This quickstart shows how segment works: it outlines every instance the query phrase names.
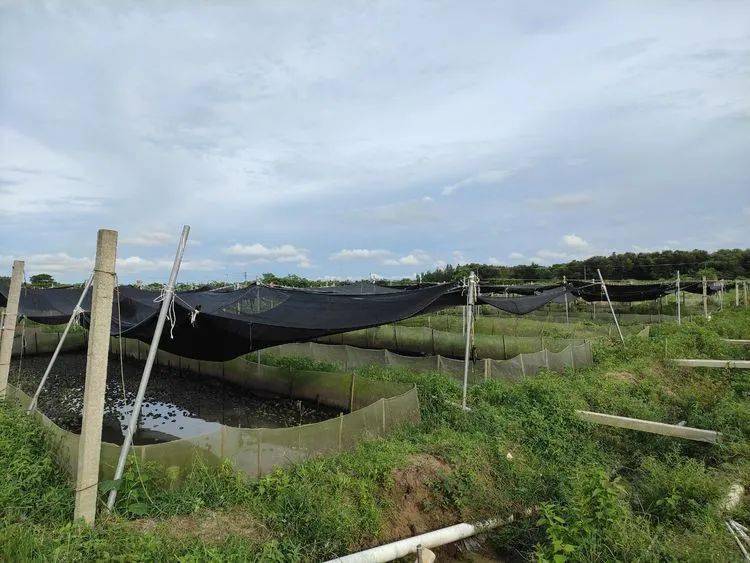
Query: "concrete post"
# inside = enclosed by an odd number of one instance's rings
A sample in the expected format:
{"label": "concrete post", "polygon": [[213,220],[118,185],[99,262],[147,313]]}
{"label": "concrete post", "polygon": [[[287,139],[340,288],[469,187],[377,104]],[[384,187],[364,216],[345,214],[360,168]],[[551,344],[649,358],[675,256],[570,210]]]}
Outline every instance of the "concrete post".
{"label": "concrete post", "polygon": [[94,274],[84,396],[82,428],[79,443],[74,519],[82,518],[87,524],[95,521],[98,485],[102,427],[105,396],[113,296],[115,281],[115,267],[117,243],[117,231],[101,229],[98,233]]}
{"label": "concrete post", "polygon": [[16,260],[13,264],[6,310],[3,320],[2,330],[0,334],[0,399],[4,399],[7,392],[8,379],[17,317],[21,290],[24,274],[24,262]]}

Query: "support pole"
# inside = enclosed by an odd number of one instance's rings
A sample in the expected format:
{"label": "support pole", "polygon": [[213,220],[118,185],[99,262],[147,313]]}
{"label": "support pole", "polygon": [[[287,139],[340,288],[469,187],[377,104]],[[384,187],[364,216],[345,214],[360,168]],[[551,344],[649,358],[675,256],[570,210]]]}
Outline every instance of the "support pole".
{"label": "support pole", "polygon": [[703,304],[704,316],[707,320],[708,316],[707,292],[707,283],[706,276],[702,276],[702,298]]}
{"label": "support pole", "polygon": [[[123,442],[114,478],[115,481],[120,480],[123,474],[128,455],[137,426],[141,408],[153,365],[155,361],[162,332],[174,295],[174,288],[184,252],[186,246],[190,228],[186,225],[183,230],[167,285],[164,291],[164,296],[146,362],[130,419]],[[114,506],[118,491],[114,489],[110,491],[107,506],[110,511]]]}
{"label": "support pole", "polygon": [[739,284],[739,280],[735,279],[735,307],[738,308],[739,306],[739,295],[740,291]]}
{"label": "support pole", "polygon": [[74,321],[80,312],[82,312],[81,305],[93,281],[93,273],[88,279],[64,330],[61,336],[58,340],[57,346],[47,367],[43,376],[27,409],[27,413],[32,413],[35,409],[41,392],[61,350],[68,333]]}
{"label": "support pole", "polygon": [[563,276],[563,282],[566,288],[566,293],[564,294],[565,314],[566,320],[566,324],[569,324],[569,307],[567,289],[567,283],[566,276]]}
{"label": "support pole", "polygon": [[2,327],[0,347],[0,399],[4,399],[7,392],[8,379],[17,317],[19,305],[21,288],[24,276],[24,262],[19,260],[14,260],[12,267],[12,271],[6,308]]}
{"label": "support pole", "polygon": [[747,308],[748,306],[748,296],[747,285],[747,281],[743,281],[744,302],[744,307]]}
{"label": "support pole", "polygon": [[79,442],[74,515],[75,520],[81,518],[90,525],[95,521],[97,499],[103,418],[110,337],[117,243],[117,232],[103,229],[98,231],[95,264],[93,278],[93,287],[83,406],[82,427]]}
{"label": "support pole", "polygon": [[676,295],[677,307],[677,321],[680,326],[681,324],[681,286],[680,273],[678,269],[677,274],[677,291]]}
{"label": "support pole", "polygon": [[468,282],[466,314],[466,333],[465,356],[463,387],[462,398],[462,408],[467,411],[467,399],[468,381],[469,365],[471,354],[472,336],[474,328],[473,323],[473,307],[475,303],[476,279],[475,273],[471,271]]}
{"label": "support pole", "polygon": [[603,289],[613,317],[616,326],[621,340],[624,345],[624,338],[616,315],[611,301],[609,297],[607,288],[602,276],[600,269],[596,269],[599,276],[601,283]]}

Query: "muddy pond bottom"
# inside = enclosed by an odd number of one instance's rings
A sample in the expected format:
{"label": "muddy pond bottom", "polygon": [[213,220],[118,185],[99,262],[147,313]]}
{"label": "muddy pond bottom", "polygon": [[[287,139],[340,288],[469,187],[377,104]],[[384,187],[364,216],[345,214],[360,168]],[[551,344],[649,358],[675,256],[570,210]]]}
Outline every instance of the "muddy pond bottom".
{"label": "muddy pond bottom", "polygon": [[[138,422],[134,443],[140,445],[159,443],[214,432],[222,425],[246,428],[283,428],[322,421],[339,415],[341,410],[312,402],[281,398],[269,398],[254,394],[246,388],[207,376],[154,365]],[[63,354],[59,356],[38,401],[38,409],[59,426],[70,431],[79,433],[81,428],[86,359],[85,352]],[[109,361],[102,437],[104,441],[121,445],[129,421],[145,362],[124,357],[121,370],[119,357],[112,356]],[[18,386],[29,395],[33,395],[52,355],[40,355],[13,359],[8,382]]]}

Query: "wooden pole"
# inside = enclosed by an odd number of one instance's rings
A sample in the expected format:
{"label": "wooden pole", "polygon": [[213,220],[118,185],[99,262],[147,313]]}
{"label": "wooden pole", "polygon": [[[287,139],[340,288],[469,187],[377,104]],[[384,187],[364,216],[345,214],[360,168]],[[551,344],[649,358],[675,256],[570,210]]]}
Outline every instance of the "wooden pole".
{"label": "wooden pole", "polygon": [[702,296],[704,313],[704,317],[708,319],[708,315],[707,292],[707,283],[706,276],[702,276]]}
{"label": "wooden pole", "polygon": [[0,400],[6,397],[11,358],[22,284],[24,276],[24,261],[15,260],[13,264],[6,309],[3,321],[0,346]]}
{"label": "wooden pole", "polygon": [[566,289],[566,293],[564,294],[565,312],[566,320],[566,324],[569,324],[569,307],[567,289],[567,283],[566,276],[563,276],[563,284],[565,285]]}
{"label": "wooden pole", "polygon": [[739,280],[735,279],[735,307],[739,308],[739,292],[740,294],[739,287]]}
{"label": "wooden pole", "polygon": [[676,295],[677,309],[677,318],[678,324],[681,324],[681,288],[680,284],[681,282],[679,269],[677,272],[677,291]]}
{"label": "wooden pole", "polygon": [[103,229],[98,232],[94,273],[91,312],[83,405],[82,429],[79,441],[78,464],[76,484],[74,518],[83,520],[89,524],[95,521],[97,497],[103,417],[110,336],[113,294],[115,283],[115,269],[117,242],[117,232]]}
{"label": "wooden pole", "polygon": [[473,327],[473,307],[475,303],[476,276],[472,271],[469,277],[467,293],[466,320],[465,326],[466,330],[465,357],[464,373],[462,399],[462,408],[467,411],[467,400],[468,380],[469,364],[471,357],[471,351]]}
{"label": "wooden pole", "polygon": [[746,309],[748,306],[748,296],[747,285],[747,281],[743,281],[744,301],[744,305]]}
{"label": "wooden pole", "polygon": [[621,340],[624,345],[624,338],[616,315],[611,301],[609,297],[607,288],[602,276],[600,269],[596,269],[599,276],[601,283],[603,289],[613,317],[616,326]]}
{"label": "wooden pole", "polygon": [[719,432],[684,426],[674,425],[632,418],[587,411],[575,410],[576,414],[580,419],[598,424],[634,430],[697,441],[712,443],[717,443],[722,435]]}

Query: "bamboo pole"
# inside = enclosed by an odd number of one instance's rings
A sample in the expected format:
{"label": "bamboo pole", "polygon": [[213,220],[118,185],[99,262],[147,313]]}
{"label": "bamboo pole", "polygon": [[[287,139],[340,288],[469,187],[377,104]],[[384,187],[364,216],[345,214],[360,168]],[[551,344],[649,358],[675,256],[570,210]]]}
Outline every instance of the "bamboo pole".
{"label": "bamboo pole", "polygon": [[[123,442],[114,478],[115,482],[122,478],[127,458],[137,426],[143,400],[153,365],[155,361],[162,332],[174,295],[174,288],[186,245],[190,229],[188,225],[184,226],[168,282],[164,294],[153,337],[137,394],[134,406]],[[110,491],[107,506],[110,511],[114,506],[118,490],[114,489]]]}
{"label": "bamboo pole", "polygon": [[616,315],[611,301],[609,297],[607,288],[602,276],[600,269],[596,269],[599,276],[601,283],[603,289],[613,317],[616,326],[621,340],[624,345],[624,338]]}
{"label": "bamboo pole", "polygon": [[88,279],[64,330],[60,338],[59,336],[57,346],[27,409],[27,413],[31,413],[35,410],[39,397],[61,350],[70,329],[74,321],[80,312],[82,312],[81,305],[93,281],[93,273]]}
{"label": "bamboo pole", "polygon": [[24,262],[16,259],[13,263],[7,303],[2,327],[0,347],[0,399],[4,399],[7,392],[8,378],[17,318],[21,291],[24,275]]}
{"label": "bamboo pole", "polygon": [[569,307],[567,289],[567,281],[566,276],[563,276],[563,282],[566,288],[566,293],[564,294],[565,314],[566,320],[566,324],[570,324],[569,317]]}
{"label": "bamboo pole", "polygon": [[110,337],[117,243],[117,232],[103,229],[98,231],[93,283],[93,287],[84,394],[82,427],[79,442],[75,500],[74,519],[83,519],[87,523],[94,523],[96,512],[103,418]]}

